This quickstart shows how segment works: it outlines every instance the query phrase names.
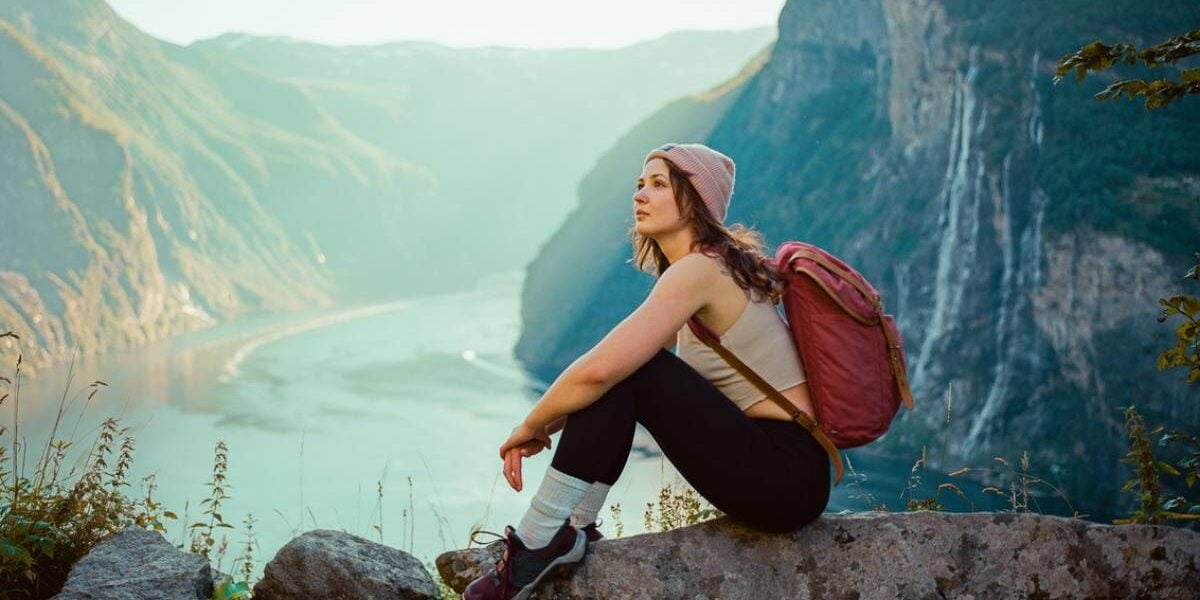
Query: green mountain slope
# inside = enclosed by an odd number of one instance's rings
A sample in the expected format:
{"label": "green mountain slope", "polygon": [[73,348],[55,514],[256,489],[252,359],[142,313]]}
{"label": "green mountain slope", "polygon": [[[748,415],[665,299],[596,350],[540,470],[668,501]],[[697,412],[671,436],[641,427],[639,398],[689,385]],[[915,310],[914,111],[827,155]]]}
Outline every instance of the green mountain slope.
{"label": "green mountain slope", "polygon": [[[771,27],[743,32],[683,33],[617,51],[461,50],[428,44],[335,48],[284,40],[226,36],[184,47],[158,41],[126,23],[101,0],[73,0],[53,3],[19,0],[0,4],[0,221],[9,226],[0,240],[0,329],[17,331],[22,343],[0,343],[0,361],[23,351],[28,365],[66,359],[74,346],[86,353],[129,347],[255,312],[320,307],[470,286],[479,274],[523,265],[575,201],[575,181],[611,137],[664,100],[720,80],[774,37]],[[648,84],[642,64],[660,67],[659,84]]]}

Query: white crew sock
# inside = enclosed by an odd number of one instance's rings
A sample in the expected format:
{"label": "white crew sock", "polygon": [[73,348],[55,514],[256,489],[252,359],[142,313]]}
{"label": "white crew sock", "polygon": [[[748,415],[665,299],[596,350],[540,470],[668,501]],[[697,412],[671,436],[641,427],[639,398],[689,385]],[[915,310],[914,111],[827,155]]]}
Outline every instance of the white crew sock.
{"label": "white crew sock", "polygon": [[568,518],[585,495],[591,484],[581,479],[568,475],[550,466],[547,471],[527,511],[516,529],[517,535],[529,550],[546,546]]}
{"label": "white crew sock", "polygon": [[583,498],[576,507],[571,516],[571,524],[579,529],[596,521],[612,486],[598,481],[591,484]]}

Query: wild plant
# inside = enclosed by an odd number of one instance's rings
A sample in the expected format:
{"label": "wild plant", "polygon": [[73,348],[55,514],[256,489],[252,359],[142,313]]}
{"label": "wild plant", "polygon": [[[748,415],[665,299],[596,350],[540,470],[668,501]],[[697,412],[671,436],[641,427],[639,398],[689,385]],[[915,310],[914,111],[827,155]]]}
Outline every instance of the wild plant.
{"label": "wild plant", "polygon": [[906,504],[907,511],[944,511],[945,507],[941,500],[941,492],[946,491],[953,492],[969,504],[973,512],[975,506],[956,484],[947,482],[939,484],[935,489],[933,497],[919,498],[915,495],[916,490],[921,487],[926,466],[926,449],[923,445],[920,458],[915,462],[910,470],[908,484],[901,494],[901,500],[907,493],[908,497]]}
{"label": "wild plant", "polygon": [[253,525],[256,521],[253,517],[252,513],[248,513],[243,522],[245,526],[245,544],[243,547],[242,554],[237,559],[241,565],[240,569],[243,581],[251,582],[253,578],[254,568],[254,550],[259,547],[254,535]]}
{"label": "wild plant", "polygon": [[[226,522],[221,513],[221,502],[230,496],[226,493],[227,447],[224,441],[219,440],[214,451],[214,464],[212,478],[208,483],[211,489],[211,495],[200,502],[205,507],[201,514],[209,516],[207,521],[198,521],[188,526],[191,534],[190,552],[211,561],[210,553],[217,541],[214,534],[218,528],[234,528]],[[216,565],[219,570],[224,551],[227,547],[227,540],[223,534],[216,553]]]}
{"label": "wild plant", "polygon": [[950,473],[952,477],[973,473],[988,473],[1008,482],[1006,484],[982,486],[981,492],[999,496],[1007,500],[1011,512],[1031,512],[1030,507],[1031,501],[1036,512],[1042,512],[1035,496],[1030,490],[1038,485],[1047,488],[1064,501],[1074,518],[1082,518],[1088,516],[1078,512],[1073,506],[1066,494],[1059,488],[1040,477],[1029,473],[1030,460],[1027,451],[1023,451],[1019,461],[1020,469],[1013,468],[1009,460],[1003,456],[994,456],[993,460],[1002,467],[963,467]]}
{"label": "wild plant", "polygon": [[[128,525],[134,525],[164,532],[162,520],[176,517],[153,499],[154,477],[142,479],[148,488],[142,498],[131,498],[124,493],[135,447],[129,428],[121,428],[116,418],[107,418],[100,424],[93,445],[72,464],[67,463],[75,442],[57,437],[68,409],[74,372],[74,360],[68,365],[67,382],[46,441],[29,474],[23,470],[29,459],[29,444],[20,433],[22,354],[18,354],[12,376],[0,376],[0,408],[12,407],[11,429],[0,423],[0,598],[46,598],[60,591],[72,566],[95,546]],[[72,438],[88,405],[107,383],[97,380],[86,386],[87,400],[76,421]],[[0,339],[21,340],[15,333],[3,332]],[[11,434],[11,444],[3,444],[3,437]]]}
{"label": "wild plant", "polygon": [[1200,520],[1200,508],[1180,496],[1162,503],[1159,473],[1184,477],[1189,490],[1197,479],[1200,460],[1200,440],[1193,436],[1179,432],[1173,432],[1165,436],[1161,443],[1178,443],[1191,446],[1190,451],[1180,462],[1183,472],[1167,462],[1159,459],[1156,455],[1150,438],[1163,432],[1164,428],[1160,426],[1148,432],[1142,416],[1133,405],[1124,408],[1125,428],[1130,441],[1130,449],[1121,462],[1134,465],[1135,473],[1121,488],[1122,493],[1137,490],[1138,500],[1137,508],[1129,517],[1114,519],[1115,524],[1143,523],[1158,524],[1168,520]]}
{"label": "wild plant", "polygon": [[613,536],[616,538],[622,537],[624,532],[624,526],[621,517],[621,507],[620,503],[615,503],[609,506],[609,510],[613,517],[615,535]]}
{"label": "wild plant", "polygon": [[864,488],[863,484],[867,482],[870,478],[864,473],[858,473],[855,469],[849,453],[844,453],[843,457],[845,461],[848,472],[848,478],[850,486],[856,489],[857,493],[850,494],[850,499],[859,499],[863,500],[869,511],[880,512],[888,512],[887,506],[876,499],[869,491]]}
{"label": "wild plant", "polygon": [[711,506],[705,507],[702,497],[687,483],[678,481],[676,485],[668,484],[661,488],[657,505],[648,501],[644,515],[644,523],[646,531],[654,531],[656,526],[660,533],[724,515],[721,511]]}

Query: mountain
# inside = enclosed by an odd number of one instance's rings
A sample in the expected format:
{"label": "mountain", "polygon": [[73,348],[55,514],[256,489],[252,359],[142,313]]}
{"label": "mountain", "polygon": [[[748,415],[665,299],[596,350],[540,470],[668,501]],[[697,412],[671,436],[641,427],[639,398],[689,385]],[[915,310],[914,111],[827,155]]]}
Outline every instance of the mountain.
{"label": "mountain", "polygon": [[470,245],[450,266],[455,277],[470,279],[499,268],[520,268],[527,264],[577,201],[578,181],[624,130],[678,96],[706,89],[738,72],[743,64],[775,39],[773,26],[739,31],[683,31],[615,50],[572,49],[540,50],[496,47],[456,49],[428,42],[404,42],[372,46],[333,47],[282,38],[262,38],[231,34],[195,43],[188,48],[226,59],[295,86],[357,137],[389,153],[419,162],[432,173],[438,184],[438,204],[459,245]]}
{"label": "mountain", "polygon": [[773,246],[790,238],[811,241],[843,257],[876,285],[901,328],[918,409],[901,415],[885,439],[857,452],[919,456],[924,446],[946,451],[945,471],[967,464],[989,468],[995,455],[1014,459],[1028,449],[1033,473],[1065,488],[1083,512],[1111,510],[1120,486],[1119,460],[1127,447],[1119,407],[1136,402],[1151,422],[1200,425],[1197,387],[1186,388],[1179,373],[1156,371],[1155,356],[1173,342],[1173,328],[1155,322],[1158,298],[1183,291],[1181,277],[1200,245],[1200,103],[1187,99],[1152,113],[1135,103],[1101,104],[1091,98],[1113,75],[1052,84],[1057,58],[1096,38],[1152,45],[1200,21],[1200,5],[1188,2],[1098,4],[1076,0],[1058,3],[870,0],[790,0],[779,17],[779,36],[761,68],[704,102],[712,110],[696,111],[697,98],[685,98],[638,125],[635,131],[659,135],[627,136],[599,161],[582,189],[580,205],[530,266],[523,293],[523,329],[516,355],[526,366],[548,382],[635,307],[653,282],[629,265],[630,187],[646,151],[665,141],[706,143],[733,157],[740,169],[728,219],[757,227]]}
{"label": "mountain", "polygon": [[[25,360],[35,364],[68,355],[69,344],[87,350],[135,345],[256,310],[275,310],[327,304],[331,298],[331,281],[310,248],[284,230],[262,192],[283,169],[318,173],[347,184],[357,180],[349,165],[371,158],[360,150],[286,132],[237,113],[212,82],[173,60],[173,49],[127,26],[104,3],[79,0],[59,3],[7,2],[0,6],[0,151],[3,161],[0,194],[6,233],[0,239],[0,328],[21,334]],[[408,178],[406,165],[389,160],[371,168]],[[11,364],[11,346],[3,358]]]}
{"label": "mountain", "polygon": [[[684,32],[616,51],[463,50],[423,43],[344,48],[232,35],[183,47],[154,39],[131,26],[101,0],[10,0],[0,6],[0,222],[7,226],[0,240],[0,331],[13,330],[22,340],[0,342],[0,361],[12,365],[19,350],[30,367],[68,359],[74,347],[86,354],[134,346],[263,311],[292,311],[467,287],[482,273],[523,265],[574,202],[574,180],[617,133],[666,99],[721,81],[775,36],[772,27],[738,32]],[[649,85],[640,65],[662,67],[662,85]]]}

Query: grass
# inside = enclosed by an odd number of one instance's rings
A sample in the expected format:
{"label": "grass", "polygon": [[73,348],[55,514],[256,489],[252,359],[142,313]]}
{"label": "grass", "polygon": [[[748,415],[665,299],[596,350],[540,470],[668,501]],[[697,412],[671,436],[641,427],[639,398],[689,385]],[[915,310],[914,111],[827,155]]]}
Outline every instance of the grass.
{"label": "grass", "polygon": [[[1045,488],[1062,499],[1070,511],[1073,518],[1083,518],[1087,516],[1078,512],[1063,491],[1043,478],[1031,473],[1028,452],[1023,450],[1017,464],[1020,468],[1014,468],[1011,461],[1005,456],[993,456],[993,462],[1000,466],[963,466],[948,472],[939,472],[943,476],[949,478],[962,477],[969,474],[983,474],[993,483],[980,483],[980,493],[998,496],[1005,500],[1010,512],[1041,512],[1035,492],[1036,488]],[[919,497],[916,492],[922,487],[929,470],[926,449],[923,445],[921,454],[911,467],[908,481],[900,497],[905,500],[906,511],[945,511],[942,493],[953,494],[968,504],[971,512],[977,512],[977,506],[958,484],[951,482],[939,483],[933,490],[932,495]],[[953,384],[947,386],[944,408],[945,415],[941,454],[938,463],[939,467],[945,464],[945,449],[949,444],[948,434],[953,412]]]}
{"label": "grass", "polygon": [[[52,428],[31,473],[24,470],[29,458],[29,444],[20,436],[21,378],[22,356],[18,355],[13,376],[0,378],[6,389],[0,395],[0,408],[11,407],[13,413],[12,432],[0,425],[0,594],[0,598],[46,598],[58,592],[66,580],[70,567],[100,541],[130,525],[164,532],[163,520],[175,517],[153,498],[155,487],[153,475],[142,480],[143,495],[132,497],[125,490],[130,486],[127,477],[135,446],[127,428],[119,428],[117,419],[105,418],[91,447],[72,465],[67,459],[74,442],[56,438],[63,419],[73,374],[73,362]],[[107,384],[96,380],[88,385],[87,403]],[[0,336],[20,339],[8,331]],[[5,446],[3,436],[10,436],[11,442]]]}
{"label": "grass", "polygon": [[[0,444],[0,491],[5,499],[0,505],[0,598],[49,598],[60,591],[73,565],[99,543],[126,527],[134,526],[166,533],[165,521],[178,518],[153,497],[157,486],[153,473],[141,479],[141,493],[131,497],[127,478],[136,446],[128,428],[120,428],[117,418],[105,418],[91,447],[64,472],[73,441],[56,439],[67,405],[73,367],[50,434],[31,474],[22,470],[28,459],[28,445],[19,439],[21,358],[18,354],[14,376],[0,378],[13,392],[0,394],[0,406],[10,401],[13,411],[12,450]],[[189,551],[214,562],[218,571],[230,544],[227,535],[216,536],[220,529],[232,529],[220,513],[222,500],[229,498],[225,481],[227,450],[223,441],[217,442],[210,497],[201,502],[203,518],[187,527],[191,533]],[[245,516],[245,544],[238,559],[245,580],[253,572],[255,542],[252,515]],[[89,384],[88,405],[106,383],[100,380]],[[76,430],[86,405],[76,420]],[[0,437],[8,431],[0,425]]]}
{"label": "grass", "polygon": [[[22,357],[18,354],[13,377],[0,376],[0,408],[12,408],[12,431],[0,424],[0,600],[49,598],[61,591],[72,566],[95,546],[127,526],[137,526],[166,534],[166,522],[179,518],[154,497],[157,486],[154,473],[142,478],[139,494],[131,495],[127,478],[135,449],[134,439],[116,418],[108,417],[100,425],[94,442],[73,466],[67,459],[76,442],[57,438],[68,408],[74,362],[69,366],[67,386],[60,401],[53,426],[31,474],[22,469],[29,459],[28,447],[20,436]],[[215,444],[209,496],[200,502],[201,510],[194,523],[190,518],[190,502],[185,502],[182,521],[184,526],[174,547],[204,557],[219,572],[234,543],[240,551],[231,564],[232,579],[253,586],[258,546],[254,526],[258,521],[251,512],[244,516],[241,543],[230,540],[235,528],[222,515],[223,503],[231,497],[227,481],[228,449],[223,439]],[[408,507],[401,511],[401,532],[407,531],[409,554],[413,546],[413,483],[409,476]],[[384,538],[383,477],[377,483],[377,502],[372,528],[381,544]],[[85,411],[106,383],[96,380],[87,386],[89,392],[69,438],[74,439]],[[425,564],[444,598],[458,597],[441,579],[432,563]],[[8,331],[0,334],[0,338],[20,338]],[[439,524],[446,520],[438,514]],[[315,527],[317,520],[309,513]]]}

